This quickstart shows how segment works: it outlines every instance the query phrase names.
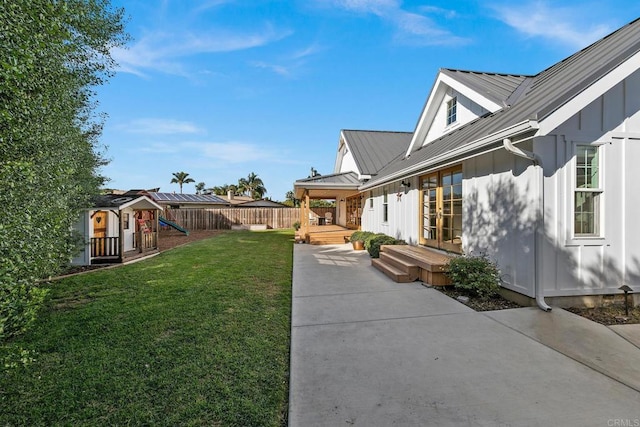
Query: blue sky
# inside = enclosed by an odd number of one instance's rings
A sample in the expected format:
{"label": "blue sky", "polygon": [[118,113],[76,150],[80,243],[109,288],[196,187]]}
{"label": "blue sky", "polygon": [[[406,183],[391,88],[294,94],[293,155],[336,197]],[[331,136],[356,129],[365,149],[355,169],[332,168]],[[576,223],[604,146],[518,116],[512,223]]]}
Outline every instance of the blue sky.
{"label": "blue sky", "polygon": [[[112,0],[113,5],[124,7],[128,16],[127,31],[133,37],[126,49],[114,49],[112,53],[119,64],[116,76],[98,90],[99,110],[108,115],[102,139],[110,164],[101,170],[110,180],[105,187],[123,189],[160,187],[162,191],[179,191],[178,185],[170,184],[173,172],[185,171],[208,187],[234,183],[253,172],[263,179],[271,199],[284,200],[294,181],[308,176],[312,166],[322,174],[332,174],[340,129],[412,131],[440,67],[533,75],[640,16],[639,1],[489,1],[313,0]],[[195,193],[194,184],[184,185],[184,193]]]}

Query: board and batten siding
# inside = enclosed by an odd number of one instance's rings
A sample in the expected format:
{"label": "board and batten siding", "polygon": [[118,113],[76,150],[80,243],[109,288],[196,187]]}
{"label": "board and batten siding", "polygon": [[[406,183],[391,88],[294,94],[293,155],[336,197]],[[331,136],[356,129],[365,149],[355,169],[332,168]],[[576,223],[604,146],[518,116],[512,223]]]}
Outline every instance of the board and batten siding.
{"label": "board and batten siding", "polygon": [[[622,284],[637,285],[640,278],[640,246],[636,240],[640,235],[640,200],[636,187],[640,179],[640,89],[640,72],[636,72],[605,93],[556,129],[553,134],[535,141],[535,151],[542,156],[545,167],[546,235],[542,271],[542,278],[547,296],[561,296],[620,293],[618,289]],[[573,233],[573,202],[575,183],[575,159],[576,145],[598,144],[600,148],[601,183],[602,193],[600,203],[601,208],[600,233],[598,237],[575,237]]]}
{"label": "board and batten siding", "polygon": [[[399,181],[366,192],[363,200],[362,221],[362,230],[386,234],[405,241],[409,244],[418,245],[419,227],[419,198],[418,179],[416,177],[405,180],[410,182],[410,188],[401,191]],[[388,192],[388,222],[383,222],[383,209],[384,191]],[[371,194],[373,194],[373,208],[370,207]]]}

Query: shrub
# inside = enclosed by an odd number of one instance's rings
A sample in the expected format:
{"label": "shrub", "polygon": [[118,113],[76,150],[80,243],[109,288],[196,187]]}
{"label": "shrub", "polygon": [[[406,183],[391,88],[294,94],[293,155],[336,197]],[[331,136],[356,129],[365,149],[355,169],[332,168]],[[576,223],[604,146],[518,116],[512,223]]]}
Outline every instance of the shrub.
{"label": "shrub", "polygon": [[358,230],[358,231],[353,232],[350,238],[350,242],[363,241],[364,243],[367,239],[367,238],[374,235],[374,233],[367,231],[362,231]]}
{"label": "shrub", "polygon": [[293,223],[293,229],[294,227],[295,231],[298,231],[300,229],[301,225],[302,224],[298,221],[297,221]]}
{"label": "shrub", "polygon": [[448,270],[447,274],[451,280],[454,288],[466,291],[472,295],[485,299],[498,295],[500,287],[500,272],[496,263],[490,260],[486,255],[482,254],[477,256],[469,255],[458,257],[451,260],[448,265]]}
{"label": "shrub", "polygon": [[368,239],[365,243],[365,247],[369,253],[372,258],[379,258],[380,249],[381,245],[392,245],[407,244],[403,240],[399,240],[387,235],[383,234],[375,234]]}

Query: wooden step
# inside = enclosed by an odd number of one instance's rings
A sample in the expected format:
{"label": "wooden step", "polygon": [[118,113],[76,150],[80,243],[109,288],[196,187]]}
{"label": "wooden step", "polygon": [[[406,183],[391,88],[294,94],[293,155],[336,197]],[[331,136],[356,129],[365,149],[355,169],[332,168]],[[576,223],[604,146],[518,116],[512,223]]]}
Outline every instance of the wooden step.
{"label": "wooden step", "polygon": [[402,256],[396,256],[395,254],[388,252],[380,252],[380,260],[384,263],[392,266],[399,270],[404,272],[414,280],[420,277],[420,268],[413,261]]}
{"label": "wooden step", "polygon": [[402,271],[390,265],[385,263],[378,258],[371,259],[371,265],[385,274],[397,283],[409,283],[415,281],[415,279],[412,279],[409,275]]}
{"label": "wooden step", "polygon": [[436,286],[450,285],[450,280],[446,274],[448,261],[454,256],[447,255],[431,249],[423,247],[406,245],[381,245],[381,257],[385,253],[410,264],[416,265],[419,269],[419,279],[426,283]]}

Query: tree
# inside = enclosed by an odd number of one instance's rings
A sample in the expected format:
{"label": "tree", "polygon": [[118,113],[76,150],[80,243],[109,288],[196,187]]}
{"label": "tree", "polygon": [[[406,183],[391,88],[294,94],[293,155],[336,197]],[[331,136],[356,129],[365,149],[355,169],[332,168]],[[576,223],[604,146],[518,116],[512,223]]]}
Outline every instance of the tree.
{"label": "tree", "polygon": [[187,184],[190,183],[195,182],[195,180],[187,176],[190,174],[180,171],[182,172],[177,172],[173,173],[174,178],[171,179],[170,183],[176,183],[179,185],[180,189],[180,193],[182,194],[183,186],[183,184]]}
{"label": "tree", "polygon": [[36,286],[37,280],[56,274],[71,258],[77,248],[77,241],[70,232],[81,210],[88,207],[92,196],[98,194],[104,178],[99,175],[98,168],[105,163],[99,143],[104,117],[95,111],[94,87],[103,84],[111,75],[115,64],[110,56],[110,50],[125,43],[122,9],[113,9],[106,0],[13,0],[0,2],[0,135],[0,205],[3,211],[0,220],[0,342],[26,330],[35,317],[45,292],[41,286]]}
{"label": "tree", "polygon": [[241,193],[249,196],[256,200],[262,198],[267,191],[262,180],[252,171],[245,180],[245,178],[240,178],[238,182],[238,188]]}
{"label": "tree", "polygon": [[221,186],[216,186],[208,189],[208,191],[216,195],[222,196],[226,196],[230,192],[234,195],[238,195],[238,186],[234,185],[225,184]]}
{"label": "tree", "polygon": [[291,190],[286,193],[286,199],[284,203],[285,205],[293,207],[299,207],[300,205],[300,200],[296,199],[294,191]]}
{"label": "tree", "polygon": [[206,184],[203,182],[199,182],[199,183],[195,185],[196,193],[197,194],[203,194],[205,189]]}

